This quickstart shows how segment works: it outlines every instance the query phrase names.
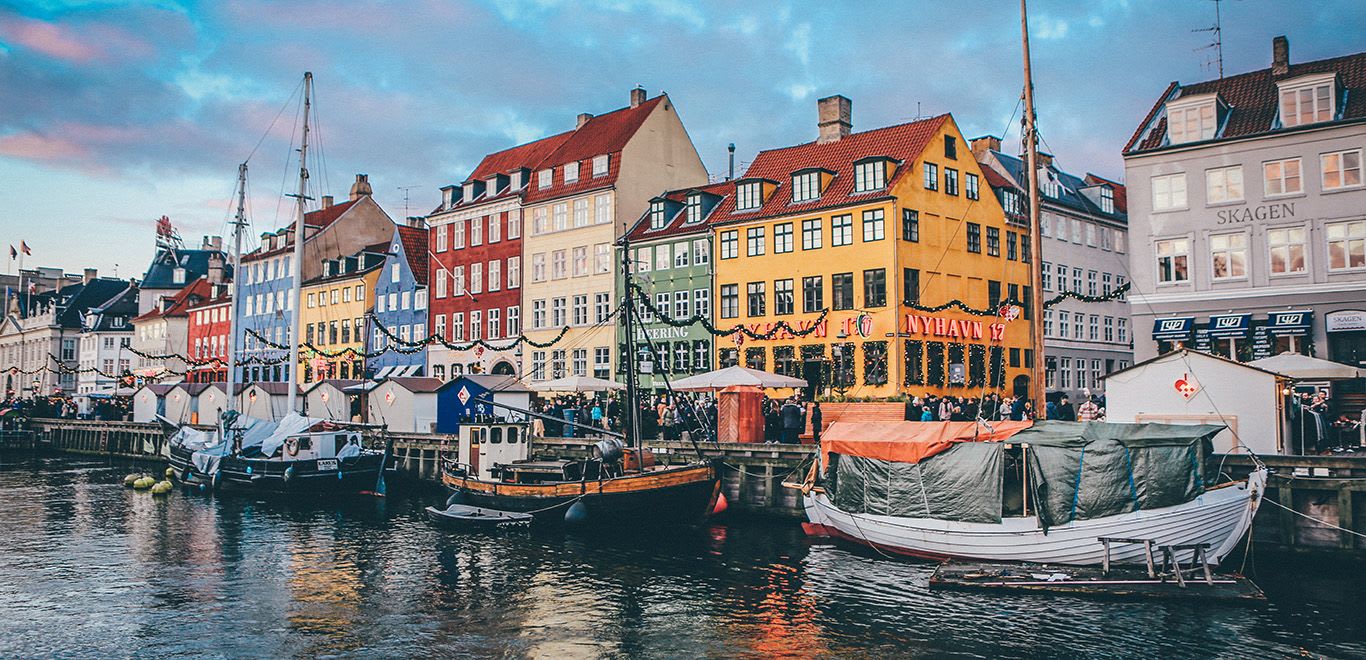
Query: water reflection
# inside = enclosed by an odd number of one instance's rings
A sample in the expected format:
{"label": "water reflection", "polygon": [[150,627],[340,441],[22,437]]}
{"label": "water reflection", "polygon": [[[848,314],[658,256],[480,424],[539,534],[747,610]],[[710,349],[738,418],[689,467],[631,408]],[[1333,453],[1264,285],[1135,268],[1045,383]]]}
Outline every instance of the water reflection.
{"label": "water reflection", "polygon": [[420,498],[358,499],[329,504],[173,494],[158,498],[121,487],[126,468],[89,460],[47,459],[0,469],[0,657],[167,655],[389,657],[440,656],[587,657],[911,657],[1072,655],[1168,657],[1296,655],[1301,650],[1335,656],[1366,656],[1366,626],[1354,615],[1363,573],[1354,568],[1253,558],[1272,603],[1263,609],[930,592],[926,583],[933,567],[806,541],[794,525],[746,522],[664,534],[588,536],[543,531],[466,535],[434,528],[422,517]]}

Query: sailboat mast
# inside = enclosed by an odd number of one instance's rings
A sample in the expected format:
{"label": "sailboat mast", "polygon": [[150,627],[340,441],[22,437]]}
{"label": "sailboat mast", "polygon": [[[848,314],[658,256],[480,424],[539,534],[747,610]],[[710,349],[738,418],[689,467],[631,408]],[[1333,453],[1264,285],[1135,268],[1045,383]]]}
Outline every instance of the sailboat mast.
{"label": "sailboat mast", "polygon": [[292,302],[298,300],[301,287],[303,256],[304,252],[306,203],[308,199],[306,186],[309,177],[307,163],[312,76],[311,72],[305,72],[304,77],[304,99],[303,122],[300,156],[299,188],[296,196],[296,216],[292,272],[292,288],[289,294],[290,306],[293,310],[291,317],[291,327],[287,340],[289,344],[287,411],[291,413],[296,412],[298,384],[299,358],[299,338],[301,334],[301,310]]}
{"label": "sailboat mast", "polygon": [[242,236],[246,224],[245,213],[245,191],[247,170],[248,166],[245,162],[239,165],[238,200],[236,217],[233,223],[233,244],[231,257],[232,275],[230,294],[230,308],[227,363],[227,411],[235,410],[234,400],[237,381],[237,331],[239,316],[237,308],[240,303],[239,293],[241,244]]}
{"label": "sailboat mast", "polygon": [[627,444],[637,448],[642,448],[643,440],[639,428],[639,403],[637,399],[637,379],[635,355],[633,285],[631,274],[631,254],[629,239],[622,237],[622,261],[624,288],[624,298],[621,309],[625,339],[624,349],[626,354],[622,358],[625,365],[626,385],[624,409],[627,426]]}
{"label": "sailboat mast", "polygon": [[1026,148],[1026,167],[1028,183],[1029,235],[1031,257],[1029,261],[1032,294],[1027,302],[1030,306],[1031,330],[1034,358],[1031,365],[1032,371],[1031,382],[1035,416],[1041,415],[1045,409],[1046,397],[1044,337],[1042,330],[1044,319],[1040,217],[1040,198],[1037,165],[1038,161],[1036,119],[1034,103],[1026,1],[1020,0],[1023,60],[1025,128],[1023,137]]}

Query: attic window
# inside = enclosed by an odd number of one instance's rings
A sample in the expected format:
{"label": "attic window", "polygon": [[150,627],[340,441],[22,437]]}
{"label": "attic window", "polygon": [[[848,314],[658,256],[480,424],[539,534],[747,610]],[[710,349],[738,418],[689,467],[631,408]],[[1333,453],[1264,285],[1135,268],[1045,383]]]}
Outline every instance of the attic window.
{"label": "attic window", "polygon": [[753,210],[759,208],[761,201],[761,197],[760,182],[756,181],[737,184],[737,190],[736,209],[742,211]]}
{"label": "attic window", "polygon": [[491,197],[497,194],[500,188],[499,184],[499,180],[497,176],[488,178],[486,186],[486,194]]}
{"label": "attic window", "polygon": [[792,199],[793,202],[803,202],[813,200],[820,197],[820,173],[815,171],[796,173],[792,177],[792,184],[793,188]]}
{"label": "attic window", "polygon": [[886,187],[886,160],[878,159],[855,163],[855,183],[854,192],[862,192],[878,190]]}
{"label": "attic window", "polygon": [[1332,120],[1335,115],[1334,91],[1335,83],[1332,73],[1284,82],[1279,85],[1280,109],[1280,119],[1282,127],[1291,127]]}
{"label": "attic window", "polygon": [[563,168],[563,174],[565,182],[576,182],[579,178],[579,162],[572,162],[564,165]]}
{"label": "attic window", "polygon": [[1211,139],[1215,137],[1217,126],[1216,100],[1212,97],[1198,102],[1175,105],[1169,105],[1167,112],[1169,140],[1171,144],[1179,144]]}
{"label": "attic window", "polygon": [[1100,189],[1100,206],[1102,211],[1106,213],[1114,213],[1114,192],[1109,186],[1102,186]]}
{"label": "attic window", "polygon": [[553,168],[545,169],[538,172],[538,189],[545,189],[550,188],[553,182]]}
{"label": "attic window", "polygon": [[692,193],[687,196],[686,201],[686,223],[696,223],[701,221],[701,195],[697,193]]}
{"label": "attic window", "polygon": [[651,202],[650,215],[650,229],[660,229],[664,227],[665,223],[665,203],[661,200]]}
{"label": "attic window", "polygon": [[178,267],[173,270],[173,283],[178,284],[184,284],[186,280],[186,269]]}
{"label": "attic window", "polygon": [[605,154],[594,157],[592,163],[592,176],[596,178],[607,175],[609,167],[609,156]]}

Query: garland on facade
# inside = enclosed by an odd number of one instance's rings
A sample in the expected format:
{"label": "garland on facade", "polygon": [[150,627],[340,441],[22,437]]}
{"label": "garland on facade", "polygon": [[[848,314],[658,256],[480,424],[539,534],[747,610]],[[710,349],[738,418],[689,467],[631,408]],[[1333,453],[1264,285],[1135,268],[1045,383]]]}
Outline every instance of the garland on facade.
{"label": "garland on facade", "polygon": [[802,329],[796,329],[783,320],[778,321],[767,333],[756,333],[742,324],[738,324],[726,329],[717,328],[707,317],[695,314],[687,319],[675,319],[665,310],[660,310],[640,286],[631,281],[630,286],[633,292],[639,294],[643,304],[650,314],[664,324],[673,327],[689,327],[696,324],[702,325],[703,329],[714,337],[729,337],[739,333],[753,340],[763,341],[774,339],[785,333],[797,337],[805,337],[817,331],[828,315],[829,309],[823,309],[809,327]]}
{"label": "garland on facade", "polygon": [[[948,342],[947,358],[949,365],[958,364],[963,364],[966,371],[966,345],[960,342]],[[951,381],[951,374],[949,386],[966,386],[966,373],[963,383],[956,383]]]}
{"label": "garland on facade", "polygon": [[867,341],[863,343],[864,355],[864,384],[872,386],[886,385],[888,381],[887,346],[887,341]]}
{"label": "garland on facade", "polygon": [[1005,358],[1004,347],[997,345],[992,345],[989,350],[989,357],[991,373],[991,387],[994,389],[1004,388],[1006,379],[1005,366]]}
{"label": "garland on facade", "polygon": [[926,380],[928,385],[938,387],[945,385],[944,342],[928,342],[926,348]]}
{"label": "garland on facade", "polygon": [[1066,299],[1072,299],[1087,303],[1102,303],[1121,299],[1131,288],[1131,282],[1126,282],[1108,293],[1100,296],[1090,296],[1071,291],[1065,291],[1047,300],[1044,304],[1045,308],[1052,307]]}
{"label": "garland on facade", "polygon": [[906,340],[905,345],[905,352],[904,386],[924,385],[923,357],[924,349],[924,342],[920,340]]}
{"label": "garland on facade", "polygon": [[[951,300],[940,305],[932,306],[923,305],[912,302],[903,302],[906,307],[927,313],[936,313],[951,309],[956,309],[971,315],[984,317],[1000,315],[1002,309],[1011,306],[1024,307],[1024,303],[1012,297],[1001,301],[995,308],[974,308],[958,299]],[[1102,303],[1121,299],[1130,289],[1131,283],[1126,283],[1101,296],[1090,296],[1075,292],[1066,291],[1044,301],[1044,308],[1052,307],[1067,299],[1072,299],[1087,303]]]}
{"label": "garland on facade", "polygon": [[976,388],[981,387],[987,382],[986,373],[986,345],[974,343],[968,346],[968,376],[967,383],[969,387]]}
{"label": "garland on facade", "polygon": [[401,339],[370,313],[369,318],[375,322],[375,326],[391,341],[400,346],[419,349],[432,344],[439,344],[450,350],[457,351],[465,351],[478,347],[498,352],[503,352],[513,350],[523,343],[534,348],[549,348],[561,341],[567,333],[571,330],[571,326],[563,326],[554,338],[544,342],[539,342],[531,339],[524,334],[519,334],[514,340],[502,345],[495,345],[482,339],[470,340],[461,344],[451,343],[439,335],[433,334],[423,339],[407,341]]}

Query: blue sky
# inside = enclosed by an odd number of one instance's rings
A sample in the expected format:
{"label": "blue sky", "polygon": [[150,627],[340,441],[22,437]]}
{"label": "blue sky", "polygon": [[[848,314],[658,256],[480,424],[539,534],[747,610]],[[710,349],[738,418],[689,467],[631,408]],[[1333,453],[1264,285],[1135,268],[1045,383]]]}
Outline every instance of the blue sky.
{"label": "blue sky", "polygon": [[[101,274],[140,277],[153,251],[153,220],[167,214],[190,241],[205,233],[225,233],[237,164],[249,155],[294,91],[304,70],[315,72],[325,168],[314,168],[321,192],[344,197],[355,172],[368,172],[379,202],[396,218],[403,217],[406,186],[412,215],[434,206],[439,187],[463,179],[484,153],[571,128],[579,112],[603,113],[624,105],[631,86],[669,92],[710,171],[724,175],[727,143],[734,142],[742,166],[758,150],[809,141],[815,137],[815,99],[838,92],[852,98],[855,131],[950,111],[968,136],[1003,132],[1016,105],[1021,83],[1017,4],[1009,0],[940,2],[684,2],[676,0],[500,0],[485,2],[298,0],[286,2],[0,2],[0,249],[23,238],[35,251],[25,266],[98,267]],[[1213,24],[1213,0],[1035,0],[1030,8],[1040,132],[1064,169],[1123,177],[1119,149],[1167,82],[1215,78],[1208,34],[1193,31]],[[1227,0],[1222,3],[1226,75],[1269,66],[1271,37],[1287,34],[1294,62],[1362,51],[1366,2]],[[258,231],[289,221],[280,188],[294,186],[286,167],[295,108],[290,106],[251,158],[251,220]]]}

